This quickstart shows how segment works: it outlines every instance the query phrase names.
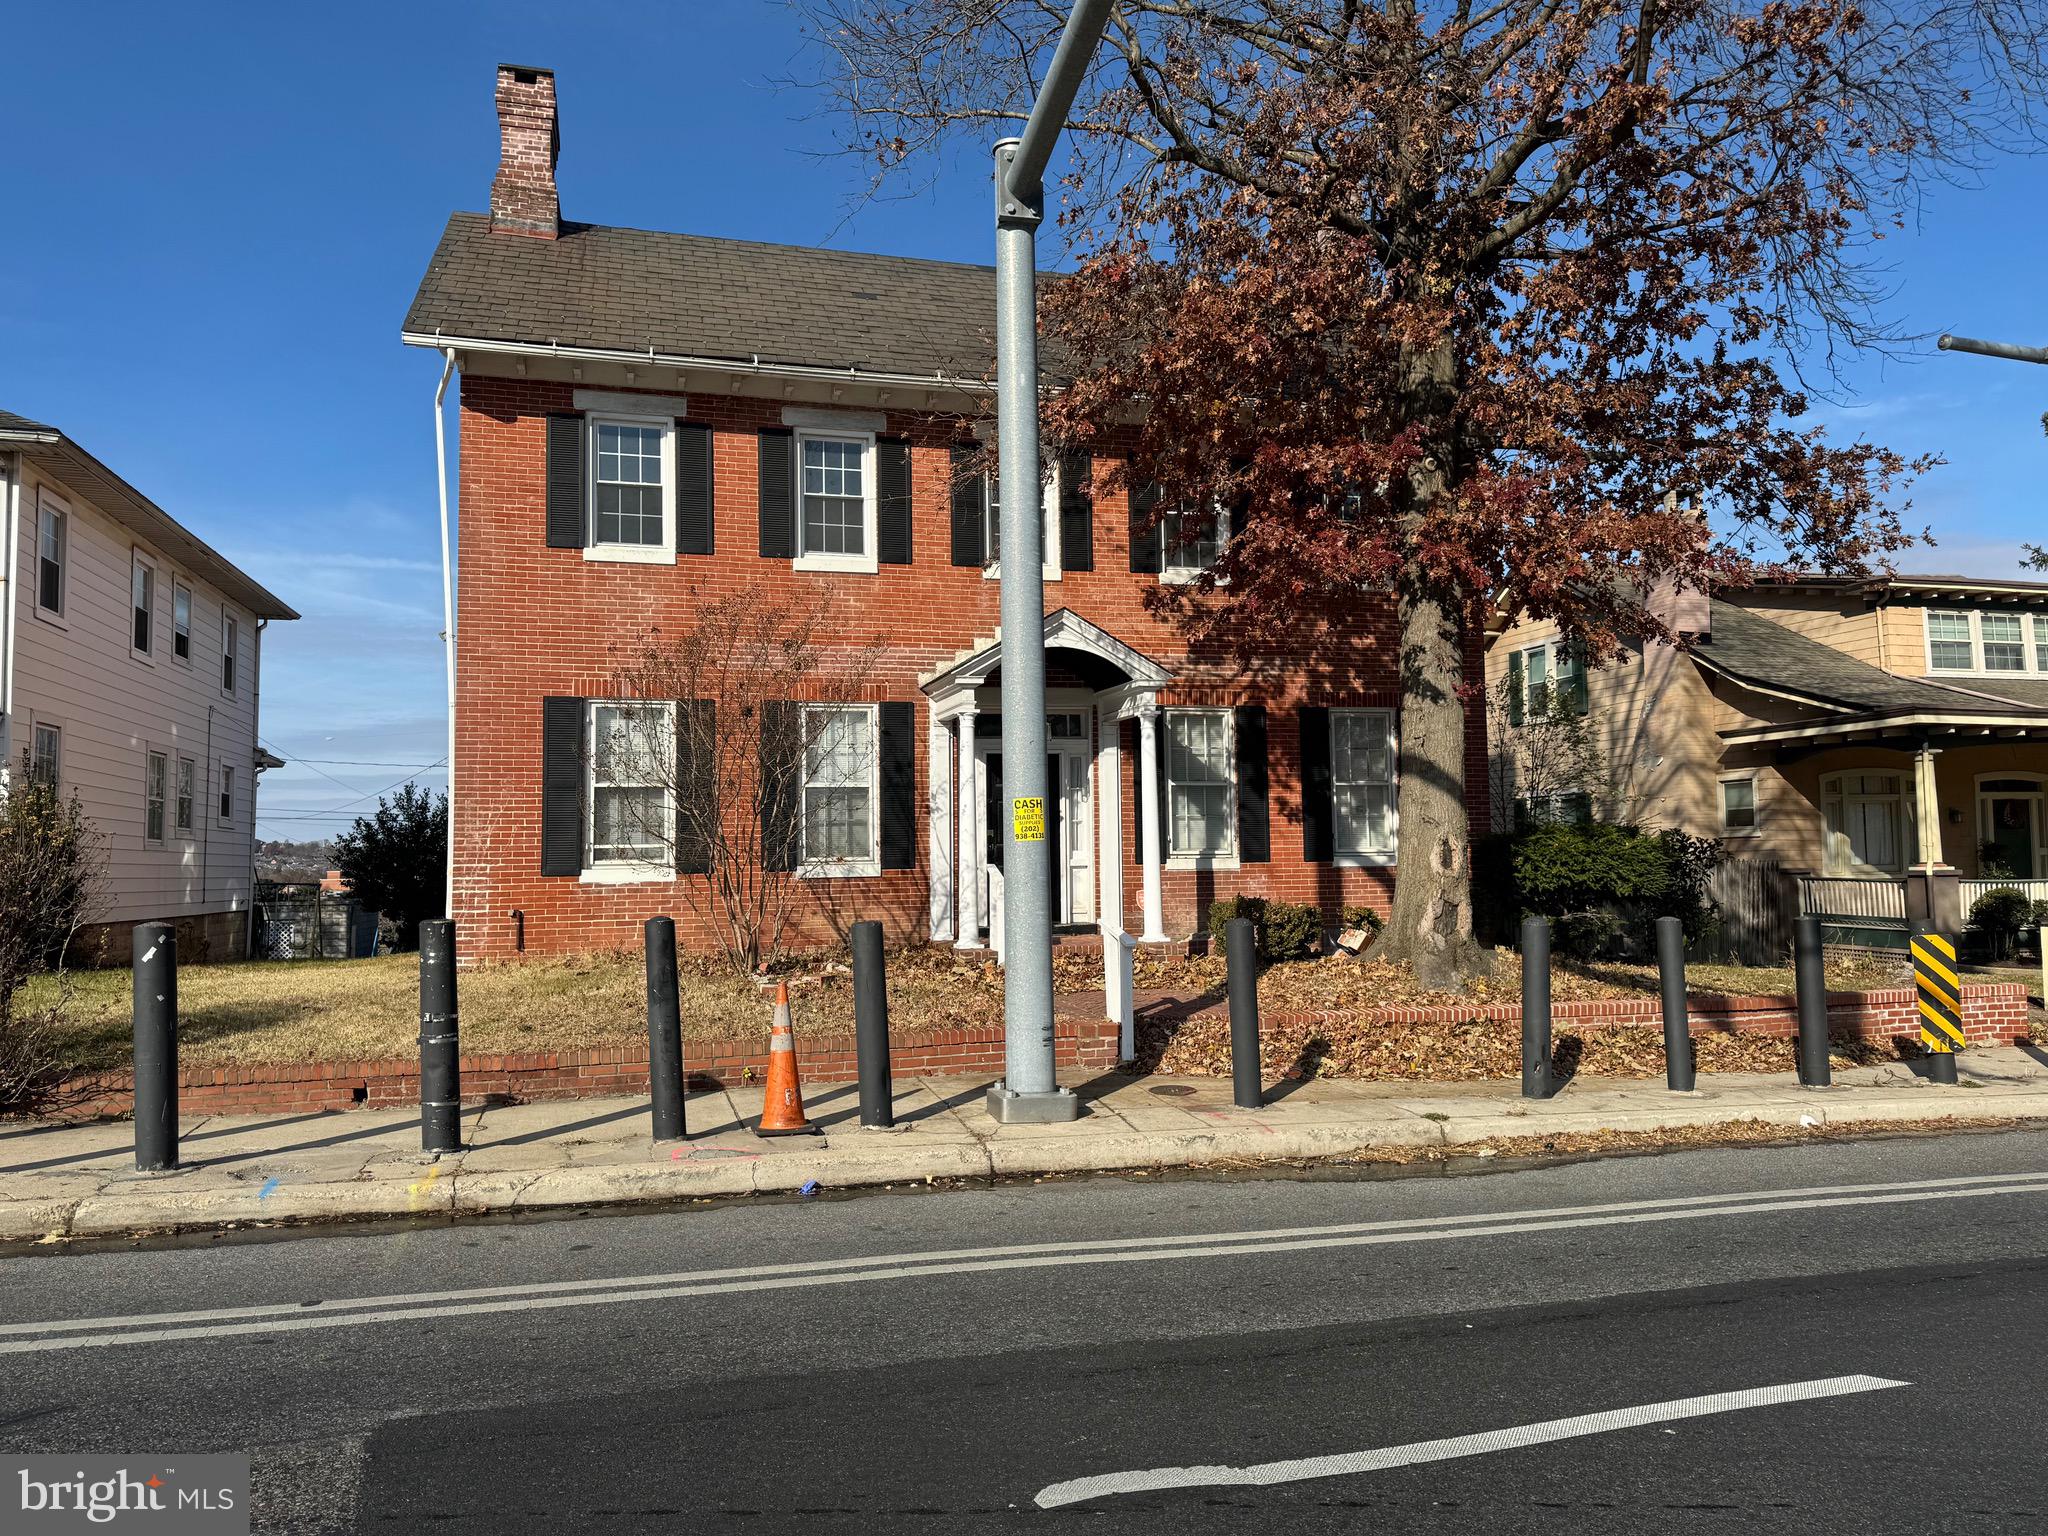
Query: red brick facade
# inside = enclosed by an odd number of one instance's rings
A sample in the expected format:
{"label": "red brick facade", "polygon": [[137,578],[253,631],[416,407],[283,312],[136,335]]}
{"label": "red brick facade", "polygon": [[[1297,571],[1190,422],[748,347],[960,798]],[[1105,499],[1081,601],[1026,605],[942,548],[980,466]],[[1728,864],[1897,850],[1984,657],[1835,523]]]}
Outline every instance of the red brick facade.
{"label": "red brick facade", "polygon": [[[870,878],[803,880],[792,919],[792,942],[828,941],[858,918],[881,918],[894,938],[920,937],[928,926],[927,709],[917,681],[998,632],[999,583],[950,561],[951,446],[966,434],[959,419],[889,409],[886,432],[911,441],[912,562],[865,574],[803,572],[759,553],[757,431],[783,425],[782,401],[688,389],[688,419],[711,426],[716,552],[652,565],[586,561],[579,550],[546,547],[547,414],[573,410],[575,385],[486,375],[470,369],[461,384],[459,670],[455,776],[456,910],[464,960],[515,954],[515,911],[522,914],[526,952],[575,952],[633,945],[647,916],[673,915],[686,944],[708,939],[680,884],[595,885],[541,873],[541,700],[548,695],[603,697],[614,694],[623,647],[651,627],[678,634],[701,602],[737,590],[760,590],[769,601],[826,583],[845,614],[848,653],[880,638],[882,655],[865,698],[916,704],[916,867]],[[1170,669],[1178,681],[1159,695],[1161,706],[1263,704],[1267,707],[1271,859],[1232,870],[1165,870],[1163,891],[1167,931],[1194,932],[1212,899],[1240,892],[1317,904],[1332,915],[1347,901],[1387,906],[1392,868],[1344,868],[1303,858],[1298,705],[1397,707],[1399,699],[1392,599],[1362,598],[1352,610],[1305,620],[1299,646],[1248,669],[1217,648],[1192,650],[1181,629],[1148,609],[1143,596],[1160,578],[1129,571],[1129,506],[1105,456],[1096,457],[1092,571],[1067,571],[1044,587],[1046,611],[1067,608]],[[1123,752],[1125,926],[1136,933],[1141,886],[1136,753]],[[1468,711],[1467,796],[1475,832],[1486,823],[1484,715],[1476,700]],[[1481,676],[1476,637],[1468,675]]]}

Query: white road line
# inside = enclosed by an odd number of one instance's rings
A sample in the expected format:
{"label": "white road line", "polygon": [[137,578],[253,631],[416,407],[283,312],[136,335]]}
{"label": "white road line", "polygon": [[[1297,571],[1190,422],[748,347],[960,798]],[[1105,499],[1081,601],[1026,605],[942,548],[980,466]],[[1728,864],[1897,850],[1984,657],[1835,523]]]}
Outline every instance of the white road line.
{"label": "white road line", "polygon": [[1906,1195],[1995,1186],[2016,1191],[2048,1180],[2048,1170],[1855,1185],[1801,1187],[1573,1206],[1243,1231],[1064,1241],[880,1255],[579,1280],[529,1283],[437,1291],[0,1325],[0,1335],[44,1336],[54,1333],[333,1314],[345,1311],[422,1307],[511,1298],[622,1291],[884,1268],[898,1274],[903,1266],[1051,1255],[1123,1254],[1153,1248],[1225,1250],[1226,1246],[1270,1247],[1302,1239],[1478,1227],[1499,1233],[1509,1224],[1612,1214],[1682,1212],[1736,1206],[1746,1213],[1768,1209],[1767,1203],[1880,1194]]}
{"label": "white road line", "polygon": [[[1697,1208],[1531,1221],[1508,1220],[1485,1226],[1368,1233],[1222,1246],[1202,1238],[1179,1239],[1186,1247],[1036,1254],[945,1263],[915,1262],[927,1254],[868,1259],[866,1268],[687,1283],[633,1289],[525,1296],[497,1300],[360,1311],[294,1309],[298,1315],[209,1324],[0,1340],[0,1355],[141,1343],[296,1332],[347,1326],[584,1307],[671,1298],[813,1288],[885,1280],[1055,1267],[1131,1263],[1399,1244],[1716,1217],[2048,1192],[2048,1175],[2034,1175],[2024,1184]],[[51,1331],[78,1326],[70,1323],[39,1325]]]}
{"label": "white road line", "polygon": [[1101,1497],[1193,1487],[1256,1487],[1377,1471],[1489,1453],[1695,1417],[1902,1387],[1908,1382],[1857,1375],[1687,1398],[1479,1433],[1360,1452],[1242,1466],[1170,1467],[1096,1475],[1050,1485],[1036,1496],[1037,1507],[1049,1509]]}

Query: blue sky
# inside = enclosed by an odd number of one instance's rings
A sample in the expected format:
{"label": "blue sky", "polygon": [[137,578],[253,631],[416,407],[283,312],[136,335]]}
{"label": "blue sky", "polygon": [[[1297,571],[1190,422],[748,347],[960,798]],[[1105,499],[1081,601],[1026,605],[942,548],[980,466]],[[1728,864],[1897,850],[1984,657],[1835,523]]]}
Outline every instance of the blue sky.
{"label": "blue sky", "polygon": [[[431,401],[438,359],[397,344],[400,321],[448,211],[485,207],[497,152],[492,70],[500,59],[555,68],[562,111],[561,203],[568,218],[725,236],[980,261],[991,259],[986,159],[965,155],[925,194],[849,210],[863,168],[832,157],[822,98],[777,82],[817,70],[782,0],[695,0],[691,5],[413,3],[334,6],[109,4],[23,7],[9,21],[14,68],[0,100],[0,134],[10,146],[10,238],[0,242],[0,407],[58,424],[306,615],[266,635],[262,734],[291,765],[263,778],[260,835],[299,838],[339,831],[385,787],[443,756],[443,704]],[[1912,522],[1933,525],[1942,543],[1903,562],[1915,568],[2013,575],[2021,539],[2039,539],[2048,369],[1932,352],[1915,362],[1852,361],[1854,396],[1821,412],[1832,425],[1951,461],[1918,490]],[[2015,160],[1995,167],[1978,188],[1934,195],[1914,231],[1887,243],[1895,316],[1908,327],[2048,343],[2048,287],[2038,279],[2048,163]]]}

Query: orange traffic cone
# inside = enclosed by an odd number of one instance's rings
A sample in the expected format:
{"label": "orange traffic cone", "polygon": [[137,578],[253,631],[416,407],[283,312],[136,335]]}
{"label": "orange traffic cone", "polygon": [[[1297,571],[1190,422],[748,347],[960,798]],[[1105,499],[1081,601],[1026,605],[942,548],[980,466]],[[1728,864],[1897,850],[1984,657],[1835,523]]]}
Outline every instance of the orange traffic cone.
{"label": "orange traffic cone", "polygon": [[757,1134],[769,1136],[820,1133],[805,1116],[795,1052],[792,1019],[786,982],[778,982],[771,1032],[769,1063],[763,1112],[757,1127]]}

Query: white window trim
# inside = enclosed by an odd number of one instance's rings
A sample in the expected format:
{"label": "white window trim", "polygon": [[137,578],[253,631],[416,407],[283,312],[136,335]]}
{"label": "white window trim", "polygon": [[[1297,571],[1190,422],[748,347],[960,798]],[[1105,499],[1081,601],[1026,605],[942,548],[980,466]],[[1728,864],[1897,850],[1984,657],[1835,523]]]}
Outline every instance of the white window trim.
{"label": "white window trim", "polygon": [[[1560,672],[1560,660],[1571,655],[1571,644],[1561,638],[1555,637],[1539,643],[1515,648],[1512,653],[1521,662],[1522,716],[1521,726],[1528,726],[1533,718],[1530,709],[1528,695],[1529,657],[1540,654],[1544,657],[1545,675],[1543,685],[1555,698]],[[1591,709],[1590,686],[1588,690],[1588,714]],[[1590,672],[1586,681],[1590,684]]]}
{"label": "white window trim", "polygon": [[[1161,568],[1158,580],[1163,584],[1179,585],[1190,584],[1202,578],[1212,567],[1172,563],[1173,550],[1167,535],[1170,520],[1178,515],[1177,511],[1170,510],[1158,519],[1155,532],[1160,541]],[[1228,544],[1232,533],[1232,521],[1229,509],[1220,506],[1215,509],[1215,528],[1218,559]],[[1218,578],[1218,585],[1227,584],[1222,578]]]}
{"label": "white window trim", "polygon": [[[1722,773],[1717,779],[1717,812],[1720,830],[1718,835],[1724,838],[1754,838],[1762,836],[1764,820],[1759,771]],[[1725,785],[1746,781],[1751,787],[1753,825],[1748,828],[1731,828],[1728,823]]]}
{"label": "white window trim", "polygon": [[[32,610],[38,618],[61,629],[68,629],[65,614],[72,575],[71,540],[73,517],[69,501],[46,488],[38,485],[38,510],[34,538],[34,588],[36,595]],[[41,511],[46,506],[57,513],[60,545],[58,607],[54,609],[44,606],[41,599]]]}
{"label": "white window trim", "polygon": [[802,879],[874,878],[881,874],[879,812],[882,795],[880,776],[879,705],[871,703],[818,703],[801,705],[802,750],[806,757],[813,738],[809,717],[816,712],[864,711],[869,717],[868,807],[870,856],[865,859],[832,860],[811,858],[804,850],[808,820],[803,801],[808,765],[801,767],[796,788],[799,857],[796,873]]}
{"label": "white window trim", "polygon": [[38,760],[36,749],[41,734],[46,731],[54,735],[56,742],[56,752],[52,763],[51,786],[61,789],[63,764],[63,728],[61,723],[38,719],[32,719],[30,734],[30,771],[33,776]]}
{"label": "white window trim", "polygon": [[[875,574],[879,572],[878,539],[877,433],[853,427],[799,427],[794,430],[792,472],[794,505],[792,509],[797,552],[792,564],[795,570],[861,574]],[[857,441],[863,444],[863,513],[864,517],[863,554],[807,553],[803,547],[805,520],[803,506],[803,444],[810,440],[833,441]]]}
{"label": "white window trim", "polygon": [[[1994,799],[2023,799],[2031,796],[2037,800],[2037,833],[2048,839],[2048,775],[2035,771],[2019,769],[1978,773],[1973,780],[1977,811],[1977,837],[1980,848],[1991,841],[1993,829],[1990,823],[1991,803]],[[1988,783],[2031,781],[2032,791],[2009,790],[1993,792],[1986,789]],[[2036,846],[2036,862],[2042,863],[2048,850]],[[2043,878],[2043,874],[2038,871],[2032,875],[2014,878]]]}
{"label": "white window trim", "polygon": [[[177,665],[189,668],[192,664],[193,640],[193,620],[197,611],[195,593],[192,584],[174,570],[171,576],[171,589],[170,658]],[[187,612],[186,629],[186,655],[180,658],[177,653],[177,602],[180,592],[185,596]]]}
{"label": "white window trim", "polygon": [[[160,848],[166,845],[170,832],[173,813],[172,799],[174,788],[171,777],[171,756],[168,752],[145,745],[143,813],[143,840],[145,847]],[[163,829],[159,834],[151,836],[148,819],[153,777],[153,764],[158,758],[164,762],[164,792],[162,801]]]}
{"label": "white window trim", "polygon": [[[1060,489],[1059,468],[1055,466],[1052,475],[1042,489],[1042,580],[1050,582],[1062,580],[1060,537]],[[997,542],[989,539],[987,523],[1000,520],[989,516],[992,499],[984,494],[984,549]],[[982,574],[985,580],[1001,580],[1001,563],[998,559],[984,563]],[[988,472],[984,477],[986,490],[998,484],[998,474]]]}
{"label": "white window trim", "polygon": [[[127,622],[131,657],[154,667],[160,628],[156,621],[159,616],[155,606],[161,595],[162,575],[160,563],[138,545],[131,548],[131,580]],[[134,572],[137,566],[146,567],[151,574],[149,585],[148,629],[150,645],[147,651],[134,646],[134,620],[135,609],[133,588]]]}
{"label": "white window trim", "polygon": [[[676,561],[676,517],[677,501],[675,424],[672,418],[608,411],[586,415],[585,437],[587,529],[583,557],[587,562],[673,565]],[[657,430],[660,435],[663,540],[660,545],[608,543],[598,541],[598,436],[601,425]]]}
{"label": "white window trim", "polygon": [[[1380,868],[1394,866],[1398,861],[1399,764],[1398,711],[1388,708],[1354,707],[1331,708],[1330,759],[1333,792],[1330,827],[1333,866],[1340,868]],[[1335,718],[1340,715],[1359,715],[1375,714],[1387,717],[1389,747],[1395,767],[1389,781],[1390,798],[1388,824],[1389,846],[1383,850],[1346,851],[1338,848],[1339,826],[1334,799],[1335,777]]]}
{"label": "white window trim", "polygon": [[[677,878],[672,856],[669,860],[618,860],[599,862],[595,860],[595,715],[598,708],[620,708],[661,711],[667,717],[669,738],[674,738],[674,703],[658,700],[609,698],[594,698],[585,701],[583,729],[585,741],[591,744],[582,768],[584,866],[579,876],[581,883],[606,885],[672,882]],[[675,808],[671,800],[666,807],[669,847],[674,850]],[[669,787],[663,786],[664,799],[669,799]]]}
{"label": "white window trim", "polygon": [[[1874,766],[1842,769],[1820,778],[1820,798],[1823,875],[1844,878],[1899,877],[1912,865],[1917,809],[1911,771],[1895,768]],[[1896,835],[1901,862],[1894,869],[1856,861],[1846,833],[1841,834],[1843,858],[1836,858],[1835,834],[1827,826],[1826,813],[1828,801],[1847,798],[1840,789],[1841,780],[1851,775],[1860,777],[1878,774],[1889,775],[1899,782],[1899,791],[1893,796],[1859,794],[1856,799],[1866,801],[1896,800],[1900,813]]]}
{"label": "white window trim", "polygon": [[[219,764],[219,778],[214,788],[213,798],[215,806],[217,824],[223,827],[231,827],[234,823],[235,802],[234,765],[223,758]],[[219,814],[219,802],[224,793],[228,799],[228,810],[226,815]]]}
{"label": "white window trim", "polygon": [[[238,689],[241,673],[239,646],[242,627],[238,616],[230,611],[223,602],[221,620],[221,654],[217,685],[223,697],[234,697]],[[228,663],[231,656],[233,660],[234,682],[228,680]],[[231,641],[229,630],[232,626],[234,633]]]}
{"label": "white window trim", "polygon": [[[1167,807],[1167,825],[1162,829],[1165,848],[1163,867],[1175,870],[1234,870],[1241,867],[1237,799],[1237,746],[1235,736],[1235,711],[1227,707],[1177,707],[1161,709],[1158,727],[1164,747],[1165,762],[1161,764],[1160,789]],[[1220,716],[1224,719],[1225,758],[1230,793],[1226,800],[1227,847],[1212,853],[1173,852],[1172,847],[1172,796],[1170,719],[1195,715]]]}
{"label": "white window trim", "polygon": [[[1981,624],[1987,609],[1950,606],[1930,606],[1922,611],[1924,674],[1931,678],[2013,679],[2048,675],[2048,671],[2039,666],[2035,626],[2037,622],[2048,623],[2048,610],[1995,608],[1987,611],[2019,617],[2020,623],[2020,645],[2022,665],[2020,669],[1989,669],[1984,665],[1985,651]],[[1936,613],[1965,616],[1969,619],[1971,666],[1966,669],[1937,668],[1934,663],[1932,618]]]}

